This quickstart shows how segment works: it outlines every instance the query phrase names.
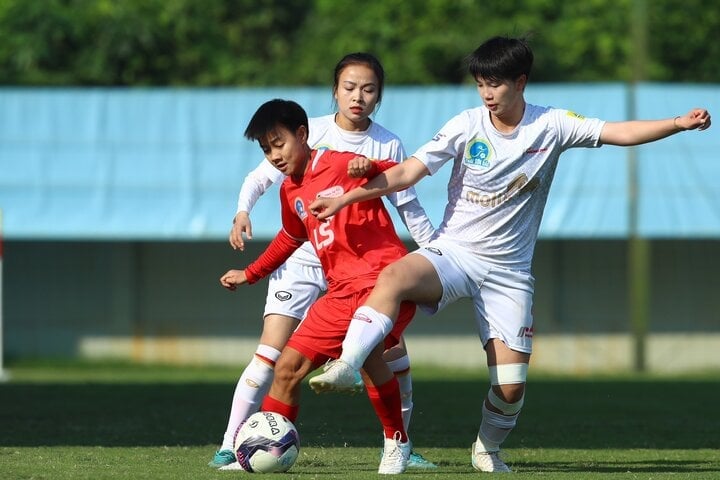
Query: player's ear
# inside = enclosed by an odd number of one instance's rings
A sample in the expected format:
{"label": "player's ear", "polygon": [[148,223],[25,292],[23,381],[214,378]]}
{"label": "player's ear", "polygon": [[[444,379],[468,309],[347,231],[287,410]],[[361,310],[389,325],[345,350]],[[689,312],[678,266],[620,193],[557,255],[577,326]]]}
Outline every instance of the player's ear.
{"label": "player's ear", "polygon": [[520,92],[524,91],[525,88],[527,84],[528,78],[529,77],[525,74],[521,74],[517,79],[515,83],[516,83],[516,90]]}
{"label": "player's ear", "polygon": [[296,133],[296,134],[298,141],[302,143],[306,143],[308,139],[308,129],[305,125],[301,125],[298,129]]}

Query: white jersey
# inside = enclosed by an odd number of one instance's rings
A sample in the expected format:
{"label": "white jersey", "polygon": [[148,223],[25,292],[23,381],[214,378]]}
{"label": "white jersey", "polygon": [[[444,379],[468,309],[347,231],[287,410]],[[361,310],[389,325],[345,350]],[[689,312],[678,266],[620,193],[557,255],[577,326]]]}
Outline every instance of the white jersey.
{"label": "white jersey", "polygon": [[[326,116],[309,118],[309,128],[308,143],[312,149],[320,150],[324,149],[353,152],[374,160],[388,159],[400,162],[407,157],[400,138],[374,121],[366,131],[356,132],[342,129],[335,123],[335,113]],[[417,200],[415,190],[411,188],[386,197],[398,208],[411,234],[417,243],[422,244],[429,240],[434,230],[427,216]],[[244,211],[250,212],[252,208],[259,198],[272,184],[282,182],[285,176],[268,162],[263,160],[246,178],[239,194],[237,212]],[[291,258],[303,264],[320,266],[320,262],[309,242],[305,242],[302,247],[295,252]],[[400,211],[400,206],[411,211],[407,213]]]}
{"label": "white jersey", "polygon": [[544,208],[560,154],[567,149],[574,147],[598,147],[604,120],[586,118],[566,110],[527,104],[522,120],[512,133],[500,133],[490,122],[490,112],[483,106],[463,111],[447,122],[431,141],[422,146],[413,156],[425,164],[431,174],[437,172],[442,165],[452,159],[454,163],[448,186],[448,200],[442,223],[435,234],[441,239],[447,239],[473,252],[482,259],[495,265],[529,272]]}

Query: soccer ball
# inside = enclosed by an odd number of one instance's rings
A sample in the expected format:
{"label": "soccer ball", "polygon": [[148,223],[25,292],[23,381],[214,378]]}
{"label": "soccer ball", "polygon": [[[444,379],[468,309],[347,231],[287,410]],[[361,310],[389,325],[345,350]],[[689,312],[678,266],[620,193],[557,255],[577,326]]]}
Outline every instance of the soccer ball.
{"label": "soccer ball", "polygon": [[299,452],[299,435],[293,423],[282,415],[274,412],[263,411],[251,415],[241,426],[236,433],[234,447],[236,458],[241,467],[247,472],[264,473],[285,472],[290,469],[297,459]]}

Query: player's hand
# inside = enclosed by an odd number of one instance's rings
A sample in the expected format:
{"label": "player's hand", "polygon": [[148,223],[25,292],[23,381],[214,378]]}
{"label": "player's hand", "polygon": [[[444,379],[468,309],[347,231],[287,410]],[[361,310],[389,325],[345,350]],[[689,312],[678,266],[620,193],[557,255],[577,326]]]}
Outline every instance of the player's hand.
{"label": "player's hand", "polygon": [[352,159],[348,162],[348,176],[352,178],[361,178],[365,176],[373,167],[372,160],[362,156],[359,156]]}
{"label": "player's hand", "polygon": [[327,197],[319,197],[309,204],[309,211],[319,220],[325,220],[332,216],[344,206],[340,198],[338,197],[333,198]]}
{"label": "player's hand", "polygon": [[699,108],[693,109],[685,115],[677,117],[675,123],[677,126],[685,130],[690,130],[697,129],[701,131],[709,128],[711,124],[711,116],[707,110]]}
{"label": "player's hand", "polygon": [[237,213],[233,221],[233,225],[229,237],[229,241],[233,249],[237,250],[244,251],[244,243],[243,234],[248,240],[252,239],[252,227],[248,212],[242,211]]}
{"label": "player's hand", "polygon": [[247,283],[246,275],[244,270],[229,270],[220,278],[220,282],[222,286],[232,291],[236,290],[237,286]]}

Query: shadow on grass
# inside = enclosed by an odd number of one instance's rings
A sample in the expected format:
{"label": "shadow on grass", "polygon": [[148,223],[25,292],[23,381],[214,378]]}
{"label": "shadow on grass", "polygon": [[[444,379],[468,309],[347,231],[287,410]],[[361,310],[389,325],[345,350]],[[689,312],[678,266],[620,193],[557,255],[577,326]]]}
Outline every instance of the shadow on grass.
{"label": "shadow on grass", "polygon": [[[218,444],[224,431],[235,384],[226,382],[188,383],[11,383],[0,384],[0,446],[41,446],[64,445],[91,446],[186,446]],[[509,448],[625,449],[630,448],[674,449],[717,448],[717,433],[720,429],[720,410],[713,406],[720,404],[720,385],[713,381],[639,381],[540,380],[529,383],[524,409],[516,429],[504,445]],[[480,405],[488,387],[486,381],[423,381],[415,381],[415,402],[411,431],[415,445],[422,448],[469,448],[480,421]],[[309,446],[341,447],[371,447],[380,445],[381,429],[365,396],[316,395],[305,387],[301,412],[297,424],[304,443]],[[561,471],[576,468],[573,464],[557,463],[556,468]],[[651,471],[666,471],[660,463],[644,467]],[[601,464],[598,471],[614,472],[612,464]],[[678,466],[670,461],[667,471],[676,471]]]}
{"label": "shadow on grass", "polygon": [[619,474],[631,472],[635,474],[648,473],[671,473],[675,474],[688,473],[720,473],[716,462],[712,463],[708,462],[680,460],[662,460],[634,462],[624,460],[616,462],[596,462],[592,463],[570,462],[531,462],[520,464],[514,469],[519,473],[525,473],[535,471],[547,474],[555,472],[560,473],[588,473]]}

